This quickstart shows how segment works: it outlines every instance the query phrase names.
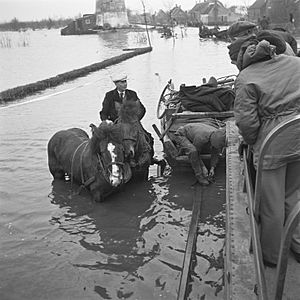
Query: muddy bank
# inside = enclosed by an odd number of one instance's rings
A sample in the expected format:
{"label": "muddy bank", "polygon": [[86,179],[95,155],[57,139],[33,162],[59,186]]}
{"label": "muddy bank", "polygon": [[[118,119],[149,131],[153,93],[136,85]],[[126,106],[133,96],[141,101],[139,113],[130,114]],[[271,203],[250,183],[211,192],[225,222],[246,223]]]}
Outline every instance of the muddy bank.
{"label": "muddy bank", "polygon": [[70,71],[65,73],[59,74],[56,76],[29,84],[13,88],[0,92],[0,102],[4,103],[25,97],[48,88],[54,87],[63,83],[69,81],[73,80],[79,77],[85,76],[90,73],[107,67],[116,64],[133,57],[139,55],[152,51],[152,47],[144,47],[146,48],[125,49],[126,51],[133,50],[115,57],[81,68]]}

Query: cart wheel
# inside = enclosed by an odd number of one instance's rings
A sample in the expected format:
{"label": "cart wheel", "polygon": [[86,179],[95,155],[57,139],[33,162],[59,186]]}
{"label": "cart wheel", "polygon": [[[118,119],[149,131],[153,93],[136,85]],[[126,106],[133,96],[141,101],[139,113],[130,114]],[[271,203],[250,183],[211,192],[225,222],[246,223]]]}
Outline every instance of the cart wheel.
{"label": "cart wheel", "polygon": [[165,99],[166,101],[165,97],[166,97],[165,93],[169,87],[171,82],[171,80],[170,80],[163,90],[160,97],[157,108],[157,118],[160,119],[164,116],[166,107],[165,104]]}

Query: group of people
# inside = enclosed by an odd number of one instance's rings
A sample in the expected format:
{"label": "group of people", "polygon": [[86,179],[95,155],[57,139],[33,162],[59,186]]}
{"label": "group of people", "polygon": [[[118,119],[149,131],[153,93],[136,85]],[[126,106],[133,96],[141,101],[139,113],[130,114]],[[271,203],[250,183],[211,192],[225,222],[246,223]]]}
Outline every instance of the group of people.
{"label": "group of people", "polygon": [[[218,163],[220,155],[225,147],[226,134],[225,133],[225,127],[219,128],[209,124],[197,124],[186,124],[178,129],[175,135],[175,141],[181,149],[181,151],[188,155],[197,180],[200,184],[205,186],[210,184],[214,180],[216,167]],[[115,89],[108,91],[105,95],[102,105],[102,110],[99,112],[101,121],[110,120],[114,122],[117,120],[122,103],[126,101],[132,101],[137,102],[140,108],[140,113],[139,117],[140,121],[144,117],[146,110],[135,91],[127,89],[127,74],[117,73],[111,77],[111,78],[115,85]],[[212,153],[211,157],[209,171],[201,159],[200,153]],[[164,161],[159,161],[153,157],[151,161],[164,167]],[[153,138],[150,133],[145,130],[145,133],[153,146]]]}
{"label": "group of people", "polygon": [[[253,164],[256,169],[261,145],[268,134],[276,125],[300,113],[300,60],[297,56],[297,43],[293,36],[287,32],[279,30],[261,30],[257,33],[255,24],[245,21],[241,21],[232,25],[228,31],[231,43],[228,47],[231,63],[235,64],[239,71],[235,84],[235,93],[234,112],[236,124],[243,139],[243,144],[247,144],[253,154]],[[300,182],[299,178],[300,170],[300,128],[291,131],[291,139],[294,143],[275,144],[276,149],[283,154],[265,161],[262,176],[262,197],[259,210],[260,217],[262,254],[266,266],[275,267],[278,259],[281,235],[286,218],[296,203],[300,201]],[[199,184],[206,186],[213,180],[219,156],[226,144],[225,129],[216,127],[205,123],[184,124],[175,134],[175,141],[188,156]],[[140,105],[140,120],[145,114],[145,108],[134,91],[127,89],[127,76],[120,75],[112,78],[116,88],[105,95],[100,116],[101,120],[116,120],[120,106],[126,100],[137,101]],[[300,223],[293,236],[291,249],[296,259],[300,264]],[[199,154],[204,150],[211,152],[211,158],[209,171],[201,159]],[[293,153],[292,158],[283,156],[285,152]]]}
{"label": "group of people", "polygon": [[[272,129],[282,122],[300,113],[300,60],[297,56],[297,41],[287,32],[276,30],[263,30],[255,33],[255,25],[248,22],[238,22],[231,27],[230,34],[232,42],[228,47],[231,62],[237,66],[239,73],[235,82],[235,88],[236,94],[234,106],[235,121],[244,142],[252,150],[254,168],[257,168],[259,152],[265,138]],[[264,160],[261,185],[262,191],[259,210],[259,214],[261,233],[260,237],[264,264],[269,267],[276,267],[278,258],[282,232],[285,221],[295,205],[300,201],[300,127],[290,129],[290,136],[286,136],[284,142],[276,140],[272,145],[273,150],[277,156],[268,157]],[[291,249],[296,259],[300,264],[300,223],[296,229],[292,238]]]}

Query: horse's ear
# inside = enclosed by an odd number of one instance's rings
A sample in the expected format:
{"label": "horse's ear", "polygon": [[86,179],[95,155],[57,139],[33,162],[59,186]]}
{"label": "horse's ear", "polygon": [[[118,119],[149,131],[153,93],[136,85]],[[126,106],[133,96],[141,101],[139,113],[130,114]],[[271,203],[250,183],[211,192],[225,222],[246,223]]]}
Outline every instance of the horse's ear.
{"label": "horse's ear", "polygon": [[97,128],[96,125],[95,126],[92,122],[89,126],[91,128],[92,134],[93,136]]}

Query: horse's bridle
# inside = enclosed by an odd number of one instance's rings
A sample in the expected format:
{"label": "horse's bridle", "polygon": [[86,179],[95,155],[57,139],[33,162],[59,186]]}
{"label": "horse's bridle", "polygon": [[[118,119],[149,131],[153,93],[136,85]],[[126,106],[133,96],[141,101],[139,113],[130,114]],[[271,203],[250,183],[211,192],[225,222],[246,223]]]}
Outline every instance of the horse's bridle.
{"label": "horse's bridle", "polygon": [[[124,163],[122,162],[112,162],[106,165],[103,162],[99,153],[97,153],[98,164],[97,168],[100,173],[101,171],[101,173],[107,182],[107,183],[111,184],[110,183],[109,179],[111,175],[112,176],[115,177],[114,173],[113,175],[109,168],[110,167],[114,165],[119,166],[121,166],[121,169],[123,174],[122,179],[122,183],[124,179]],[[106,171],[107,169],[107,173]]]}
{"label": "horse's bridle", "polygon": [[[73,173],[74,159],[77,152],[80,148],[81,146],[85,144],[85,146],[81,154],[80,159],[80,165],[81,183],[81,187],[87,187],[92,184],[95,180],[95,176],[90,177],[90,178],[85,181],[84,178],[83,167],[82,163],[83,159],[83,155],[86,149],[88,144],[88,139],[87,141],[83,141],[76,149],[73,154],[71,164],[71,188],[72,190],[73,182]],[[122,183],[124,179],[124,163],[122,162],[112,162],[106,165],[103,162],[99,153],[97,153],[97,169],[102,175],[108,184],[110,184],[109,176],[114,176],[110,170],[109,167],[113,165],[122,166],[121,171],[122,169]],[[107,170],[108,172],[105,171]]]}

